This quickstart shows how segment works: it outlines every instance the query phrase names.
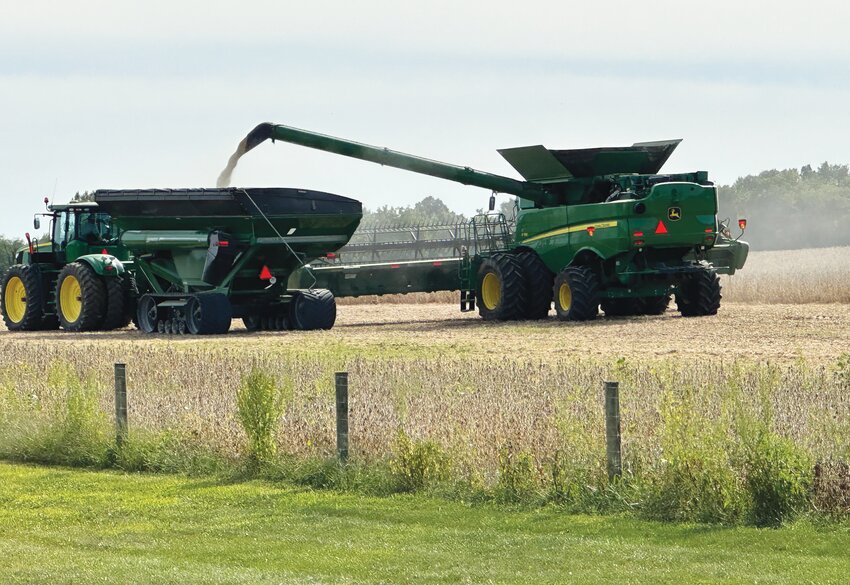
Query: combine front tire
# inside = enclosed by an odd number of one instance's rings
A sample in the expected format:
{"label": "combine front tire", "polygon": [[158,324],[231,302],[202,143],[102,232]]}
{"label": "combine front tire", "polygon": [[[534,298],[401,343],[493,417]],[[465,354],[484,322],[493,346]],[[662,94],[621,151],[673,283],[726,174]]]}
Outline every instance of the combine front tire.
{"label": "combine front tire", "polygon": [[536,320],[545,319],[551,310],[554,275],[535,252],[528,250],[518,252],[517,257],[526,274],[528,291],[528,301],[523,318]]}
{"label": "combine front tire", "polygon": [[3,318],[8,330],[13,331],[29,331],[42,329],[44,325],[44,319],[42,303],[42,289],[38,270],[30,266],[20,265],[14,265],[8,269],[3,278],[1,305]]}
{"label": "combine front tire", "polygon": [[196,335],[217,334],[223,334],[229,330],[232,319],[232,307],[226,295],[215,293],[210,294],[200,294],[190,297],[186,306],[186,323],[188,332]]}
{"label": "combine front tire", "polygon": [[95,330],[100,327],[103,322],[107,307],[106,288],[103,282],[89,265],[78,262],[73,262],[65,266],[58,275],[56,290],[56,305],[60,323],[63,329],[74,332]]}
{"label": "combine front tire", "polygon": [[601,308],[607,317],[616,317],[635,316],[643,313],[642,299],[632,298],[611,298],[601,300]]}
{"label": "combine front tire", "polygon": [[[333,327],[336,317],[336,304],[332,293],[325,289],[313,289],[315,290],[296,291],[290,304],[289,322],[294,330],[327,330]],[[285,320],[276,320],[275,325],[280,325],[280,330],[286,326]]]}
{"label": "combine front tire", "polygon": [[676,296],[677,306],[683,317],[705,316],[717,314],[722,297],[720,280],[714,269],[702,268],[682,283]]}
{"label": "combine front tire", "polygon": [[660,315],[666,312],[669,305],[670,298],[670,294],[656,297],[648,297],[641,299],[642,307],[642,313],[646,315]]}
{"label": "combine front tire", "polygon": [[486,320],[510,320],[523,318],[528,306],[528,284],[523,266],[515,255],[498,253],[483,261],[478,272],[478,284],[477,295],[480,316]]}
{"label": "combine front tire", "polygon": [[571,266],[566,268],[555,277],[553,290],[554,302],[557,315],[560,320],[581,321],[593,320],[597,317],[599,306],[599,285],[598,278],[591,268],[583,266]]}

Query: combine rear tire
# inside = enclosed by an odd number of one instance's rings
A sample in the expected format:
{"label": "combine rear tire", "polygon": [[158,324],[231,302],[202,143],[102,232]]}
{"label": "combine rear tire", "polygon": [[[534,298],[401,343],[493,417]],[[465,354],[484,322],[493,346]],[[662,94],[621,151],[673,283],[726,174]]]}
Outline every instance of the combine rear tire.
{"label": "combine rear tire", "polygon": [[94,330],[100,328],[106,313],[106,289],[103,282],[89,265],[79,262],[72,262],[64,267],[59,274],[56,287],[56,305],[60,323],[64,330],[77,332]]}
{"label": "combine rear tire", "polygon": [[566,268],[555,277],[553,290],[554,302],[557,315],[560,320],[581,321],[593,320],[597,317],[599,306],[599,285],[598,278],[591,268],[584,266],[571,266]]}
{"label": "combine rear tire", "polygon": [[2,287],[2,297],[0,297],[0,308],[2,308],[2,316],[8,330],[13,331],[29,331],[42,329],[44,325],[42,285],[39,271],[31,266],[21,265],[14,265],[8,269],[3,278]]}
{"label": "combine rear tire", "polygon": [[511,320],[524,318],[528,305],[528,284],[523,266],[515,255],[502,253],[498,253],[483,261],[478,272],[478,281],[477,296],[480,316],[486,320]]}
{"label": "combine rear tire", "polygon": [[131,319],[131,315],[127,309],[127,305],[128,295],[123,280],[124,277],[108,277],[104,279],[107,299],[106,302],[106,312],[102,327],[103,330],[112,330],[126,327],[129,323]]}
{"label": "combine rear tire", "polygon": [[[332,293],[325,289],[313,289],[315,290],[295,291],[290,305],[289,322],[294,330],[327,330],[333,327],[336,317],[336,304]],[[283,329],[286,325],[286,321],[282,316],[275,320],[276,328]]]}
{"label": "combine rear tire", "polygon": [[516,255],[526,274],[528,293],[528,300],[523,318],[536,320],[545,319],[549,314],[551,307],[554,275],[535,252],[528,250],[523,250]]}
{"label": "combine rear tire", "polygon": [[223,334],[229,330],[232,319],[232,307],[226,295],[215,293],[210,294],[199,294],[190,297],[186,306],[186,319],[188,332],[196,335],[217,334]]}
{"label": "combine rear tire", "polygon": [[715,315],[718,311],[722,297],[720,280],[714,269],[702,268],[682,283],[676,296],[677,306],[683,317],[690,317]]}

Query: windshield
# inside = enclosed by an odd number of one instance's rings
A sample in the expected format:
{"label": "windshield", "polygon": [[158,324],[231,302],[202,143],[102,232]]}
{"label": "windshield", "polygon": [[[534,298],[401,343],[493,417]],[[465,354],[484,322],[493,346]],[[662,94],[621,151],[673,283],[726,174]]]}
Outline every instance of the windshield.
{"label": "windshield", "polygon": [[84,212],[77,212],[77,237],[89,243],[109,242],[114,238],[109,215],[108,214],[83,211]]}

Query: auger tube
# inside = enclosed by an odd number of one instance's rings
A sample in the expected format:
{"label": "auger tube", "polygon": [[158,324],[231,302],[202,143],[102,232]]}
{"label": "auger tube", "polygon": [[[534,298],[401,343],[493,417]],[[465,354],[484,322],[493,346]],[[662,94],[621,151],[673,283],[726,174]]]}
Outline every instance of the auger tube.
{"label": "auger tube", "polygon": [[538,185],[465,167],[440,162],[392,150],[272,123],[261,123],[250,132],[246,138],[246,152],[268,139],[278,140],[396,168],[490,190],[494,192],[513,195],[530,200],[541,206],[550,206],[558,203],[554,195]]}

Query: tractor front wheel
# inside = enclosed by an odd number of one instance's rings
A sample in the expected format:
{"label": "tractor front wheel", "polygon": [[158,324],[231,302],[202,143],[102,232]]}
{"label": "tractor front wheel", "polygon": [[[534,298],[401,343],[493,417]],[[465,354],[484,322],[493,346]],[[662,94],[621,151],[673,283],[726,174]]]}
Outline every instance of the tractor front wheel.
{"label": "tractor front wheel", "polygon": [[480,316],[486,320],[507,320],[522,319],[525,315],[528,308],[528,285],[524,268],[519,260],[514,254],[498,253],[483,261],[478,272],[478,282],[477,297]]}
{"label": "tractor front wheel", "polygon": [[713,269],[703,268],[692,275],[680,285],[676,298],[677,306],[683,317],[707,316],[717,314],[722,300],[720,278]]}
{"label": "tractor front wheel", "polygon": [[560,320],[581,321],[594,320],[597,316],[600,302],[599,297],[599,283],[598,278],[591,268],[584,266],[571,266],[566,268],[555,277],[553,291],[554,303],[557,315]]}
{"label": "tractor front wheel", "polygon": [[43,298],[40,277],[38,270],[30,266],[22,265],[14,265],[8,269],[3,278],[2,287],[2,297],[0,297],[0,308],[2,308],[2,316],[8,330],[13,331],[29,331],[42,329],[44,319],[42,303]]}
{"label": "tractor front wheel", "polygon": [[103,282],[89,265],[78,262],[73,262],[66,265],[60,272],[57,280],[56,291],[56,305],[60,323],[64,330],[77,332],[95,330],[101,326],[106,312],[107,296],[105,287]]}

